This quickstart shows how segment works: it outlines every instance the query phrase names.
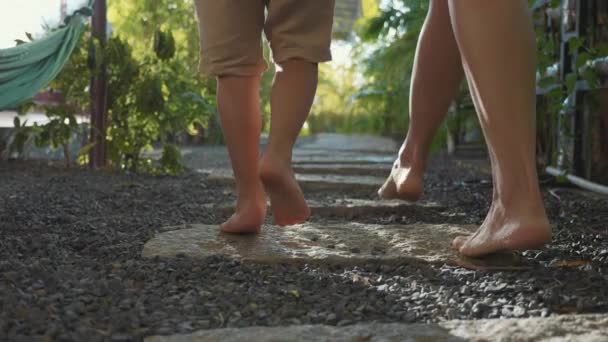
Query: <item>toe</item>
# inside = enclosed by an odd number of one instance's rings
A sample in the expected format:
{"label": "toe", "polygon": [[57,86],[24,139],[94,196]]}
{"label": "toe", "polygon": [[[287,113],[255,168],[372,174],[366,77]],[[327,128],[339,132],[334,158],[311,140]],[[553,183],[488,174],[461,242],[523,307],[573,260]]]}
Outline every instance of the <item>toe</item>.
{"label": "toe", "polygon": [[452,247],[455,251],[456,250],[460,251],[469,238],[468,236],[457,236],[452,242]]}
{"label": "toe", "polygon": [[381,187],[378,191],[378,194],[380,198],[385,199],[389,199],[393,197],[396,192],[396,187],[394,181],[393,181],[391,176],[389,176],[389,177]]}

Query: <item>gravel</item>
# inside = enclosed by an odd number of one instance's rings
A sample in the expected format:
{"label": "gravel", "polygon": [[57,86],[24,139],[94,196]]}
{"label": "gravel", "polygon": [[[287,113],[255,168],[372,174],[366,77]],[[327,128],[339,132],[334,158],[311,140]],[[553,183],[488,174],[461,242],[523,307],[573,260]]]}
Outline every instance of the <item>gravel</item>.
{"label": "gravel", "polygon": [[[296,265],[254,265],[215,256],[201,261],[182,257],[171,260],[146,260],[139,258],[143,244],[164,226],[188,223],[218,223],[226,214],[213,212],[206,204],[232,200],[231,189],[206,185],[203,175],[192,172],[176,177],[158,177],[69,170],[39,162],[3,162],[0,168],[0,340],[18,341],[38,338],[45,340],[137,341],[148,335],[192,332],[198,329],[319,323],[342,326],[362,322],[435,322],[448,319],[470,319],[512,317],[541,317],[557,314],[608,312],[608,203],[606,198],[591,196],[543,179],[543,187],[547,209],[555,228],[554,241],[546,250],[523,252],[529,268],[516,272],[479,272],[456,267],[362,265],[356,267]],[[444,209],[354,219],[371,223],[449,222],[479,224],[483,219],[492,194],[488,176],[457,166],[447,158],[435,158],[427,178],[428,189],[424,199],[441,202]],[[308,193],[309,198],[321,199],[346,197],[373,198],[372,194],[350,192],[346,194]],[[317,217],[312,220],[333,222],[340,219]]]}

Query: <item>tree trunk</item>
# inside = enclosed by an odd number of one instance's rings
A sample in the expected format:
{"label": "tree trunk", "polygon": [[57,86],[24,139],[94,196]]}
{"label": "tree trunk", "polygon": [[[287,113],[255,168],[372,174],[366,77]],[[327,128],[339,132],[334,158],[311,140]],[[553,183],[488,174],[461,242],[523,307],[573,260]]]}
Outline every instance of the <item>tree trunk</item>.
{"label": "tree trunk", "polygon": [[[107,157],[106,153],[107,89],[107,77],[105,61],[93,76],[91,82],[91,141],[96,143],[90,151],[89,158],[89,166],[94,169],[102,168],[106,166],[106,161]],[[94,7],[94,13],[92,23],[92,31],[93,37],[99,41],[102,51],[105,46],[107,31],[107,9],[106,0],[96,0]]]}

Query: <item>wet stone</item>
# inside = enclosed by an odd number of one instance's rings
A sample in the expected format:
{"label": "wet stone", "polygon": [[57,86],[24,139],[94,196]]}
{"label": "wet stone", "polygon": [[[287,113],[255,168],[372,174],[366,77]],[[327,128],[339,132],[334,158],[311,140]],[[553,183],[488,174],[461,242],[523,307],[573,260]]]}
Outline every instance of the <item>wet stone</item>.
{"label": "wet stone", "polygon": [[194,258],[203,258],[215,255],[223,255],[237,259],[259,263],[291,263],[352,264],[381,263],[392,264],[421,262],[426,263],[452,263],[456,255],[449,245],[453,238],[460,235],[473,233],[475,226],[438,225],[426,224],[402,225],[371,225],[352,223],[324,225],[320,224],[307,223],[285,229],[274,226],[265,226],[260,235],[233,235],[221,233],[216,225],[191,225],[176,227],[175,231],[167,228],[145,244],[142,254],[144,258],[175,258],[179,253]]}

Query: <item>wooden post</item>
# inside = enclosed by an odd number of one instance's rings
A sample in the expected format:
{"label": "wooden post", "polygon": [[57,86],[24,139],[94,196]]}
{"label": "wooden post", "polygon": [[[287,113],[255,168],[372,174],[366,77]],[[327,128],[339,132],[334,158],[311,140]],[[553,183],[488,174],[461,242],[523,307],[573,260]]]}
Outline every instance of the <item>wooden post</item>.
{"label": "wooden post", "polygon": [[[89,153],[89,167],[95,169],[106,167],[106,152],[107,96],[107,77],[106,66],[104,62],[98,69],[98,72],[92,76],[91,83],[91,126],[90,141],[96,143]],[[107,7],[106,0],[96,0],[94,6],[94,12],[92,20],[92,35],[100,44],[100,48],[104,49],[107,38]]]}

